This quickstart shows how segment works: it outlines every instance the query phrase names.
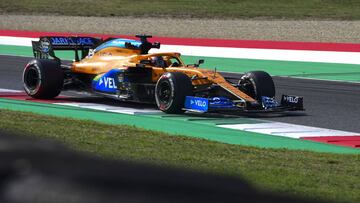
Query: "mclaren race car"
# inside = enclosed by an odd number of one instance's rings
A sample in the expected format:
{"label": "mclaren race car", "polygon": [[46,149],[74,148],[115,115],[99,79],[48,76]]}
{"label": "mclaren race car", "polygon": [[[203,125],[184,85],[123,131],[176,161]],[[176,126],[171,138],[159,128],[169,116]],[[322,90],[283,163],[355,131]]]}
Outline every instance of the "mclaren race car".
{"label": "mclaren race car", "polygon": [[[84,91],[122,101],[129,101],[145,103],[154,103],[162,111],[168,113],[180,113],[185,111],[204,112],[232,110],[263,112],[303,110],[303,98],[298,96],[282,95],[280,103],[275,100],[275,87],[272,78],[268,73],[261,71],[248,72],[241,76],[236,82],[232,82],[227,78],[223,77],[219,72],[205,69],[198,67],[204,60],[199,60],[197,64],[186,65],[180,57],[180,53],[149,53],[150,48],[160,49],[160,42],[151,43],[147,40],[152,36],[144,35],[137,35],[138,40],[117,38],[102,39],[91,37],[68,37],[52,36],[40,37],[39,41],[32,41],[34,57],[25,67],[23,73],[23,82],[26,93],[33,98],[44,99],[50,99],[58,96],[62,90],[75,90]],[[68,50],[74,52],[74,61],[68,65],[54,54],[56,50]]]}

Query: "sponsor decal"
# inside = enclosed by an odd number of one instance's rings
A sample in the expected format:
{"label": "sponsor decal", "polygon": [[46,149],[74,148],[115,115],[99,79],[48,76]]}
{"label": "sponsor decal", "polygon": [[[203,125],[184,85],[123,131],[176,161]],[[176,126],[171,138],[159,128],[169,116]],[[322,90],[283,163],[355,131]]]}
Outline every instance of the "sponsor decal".
{"label": "sponsor decal", "polygon": [[298,96],[292,96],[286,95],[282,95],[281,101],[281,105],[284,106],[296,107],[300,109],[303,109],[303,98]]}
{"label": "sponsor decal", "polygon": [[191,105],[195,105],[194,104],[197,106],[202,107],[206,107],[207,106],[207,102],[203,100],[200,100],[196,99],[194,100],[190,100]]}
{"label": "sponsor decal", "polygon": [[49,46],[50,48],[50,41],[46,38],[45,38],[41,40],[40,43],[40,47],[39,47],[42,52],[44,53],[48,53],[50,49]]}
{"label": "sponsor decal", "polygon": [[93,83],[92,85],[94,90],[103,92],[112,93],[116,93],[116,92],[118,88],[118,80],[117,82],[118,74],[122,71],[118,69],[113,69],[103,75],[98,76],[94,78]]}
{"label": "sponsor decal", "polygon": [[188,109],[199,111],[206,112],[208,109],[209,103],[208,99],[204,98],[197,97],[187,96],[185,100],[185,108]]}
{"label": "sponsor decal", "polygon": [[54,45],[94,45],[94,43],[90,37],[80,37],[76,38],[60,37],[52,37],[51,40],[51,44]]}
{"label": "sponsor decal", "polygon": [[99,52],[99,56],[112,56],[112,53],[108,52]]}
{"label": "sponsor decal", "polygon": [[221,99],[218,97],[213,97],[212,99],[212,103],[215,104],[220,104],[221,103]]}
{"label": "sponsor decal", "polygon": [[283,96],[283,100],[289,103],[292,103],[297,104],[299,101],[299,97],[295,96],[291,96],[285,95]]}
{"label": "sponsor decal", "polygon": [[278,102],[274,99],[276,98],[265,97],[267,96],[263,96],[261,97],[262,99],[262,104],[265,109],[274,108],[279,106]]}
{"label": "sponsor decal", "polygon": [[231,100],[225,97],[213,97],[208,99],[209,101],[209,106],[210,110],[212,108],[233,108],[234,106],[234,102]]}
{"label": "sponsor decal", "polygon": [[108,77],[103,77],[99,79],[99,85],[103,85],[106,88],[116,89],[117,87],[115,83],[115,82],[114,78]]}

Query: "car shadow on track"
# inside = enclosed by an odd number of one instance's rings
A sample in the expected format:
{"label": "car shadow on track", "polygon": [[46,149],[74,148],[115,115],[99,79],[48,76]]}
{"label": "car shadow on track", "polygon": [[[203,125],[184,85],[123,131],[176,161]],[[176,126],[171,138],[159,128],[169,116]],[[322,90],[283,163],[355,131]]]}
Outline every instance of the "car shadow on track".
{"label": "car shadow on track", "polygon": [[304,112],[289,112],[263,113],[259,113],[239,112],[227,112],[207,113],[198,113],[186,112],[185,115],[187,115],[195,117],[217,118],[225,118],[223,119],[230,118],[256,118],[268,118],[287,117],[297,117],[310,116]]}

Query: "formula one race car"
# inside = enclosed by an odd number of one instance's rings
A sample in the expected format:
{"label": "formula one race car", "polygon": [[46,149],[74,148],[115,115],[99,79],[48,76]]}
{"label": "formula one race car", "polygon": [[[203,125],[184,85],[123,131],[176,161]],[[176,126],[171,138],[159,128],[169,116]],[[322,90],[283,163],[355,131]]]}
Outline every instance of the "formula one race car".
{"label": "formula one race car", "polygon": [[[180,113],[185,111],[202,112],[234,110],[262,112],[285,111],[303,110],[303,98],[296,96],[282,95],[281,103],[275,100],[275,87],[271,76],[264,71],[254,71],[246,73],[236,82],[231,82],[218,72],[199,68],[203,60],[191,65],[185,65],[180,57],[180,53],[157,53],[149,54],[149,50],[153,48],[160,48],[160,42],[151,43],[147,40],[152,36],[144,35],[137,35],[138,40],[115,38],[103,39],[90,37],[62,37],[56,36],[40,37],[39,41],[32,41],[34,57],[25,67],[23,73],[24,89],[29,96],[40,99],[49,99],[58,96],[62,90],[78,90],[85,91],[122,101],[130,101],[146,103],[155,103],[160,110],[167,113]],[[74,61],[70,64],[64,64],[55,54],[54,50],[74,50]]]}

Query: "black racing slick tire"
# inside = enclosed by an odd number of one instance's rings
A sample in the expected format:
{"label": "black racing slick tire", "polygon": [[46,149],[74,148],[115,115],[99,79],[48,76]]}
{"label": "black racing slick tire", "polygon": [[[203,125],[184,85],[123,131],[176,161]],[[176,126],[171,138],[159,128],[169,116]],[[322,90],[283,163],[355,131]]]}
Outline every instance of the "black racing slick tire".
{"label": "black racing slick tire", "polygon": [[191,80],[186,74],[179,72],[167,72],[162,75],[157,82],[155,89],[155,97],[156,103],[159,109],[164,112],[169,114],[182,113],[183,111],[186,96],[191,96],[193,93],[193,88]]}
{"label": "black racing slick tire", "polygon": [[252,71],[244,74],[241,78],[238,83],[238,86],[243,90],[250,96],[259,101],[261,101],[261,97],[263,96],[270,97],[275,97],[275,86],[272,77],[267,73],[263,71]]}
{"label": "black racing slick tire", "polygon": [[64,76],[63,70],[61,69],[60,65],[57,61],[46,59],[34,59],[29,62],[25,67],[23,73],[23,77],[22,75],[24,89],[26,93],[30,96],[34,98],[41,99],[50,99],[55,97],[59,95],[61,91],[63,86]]}

